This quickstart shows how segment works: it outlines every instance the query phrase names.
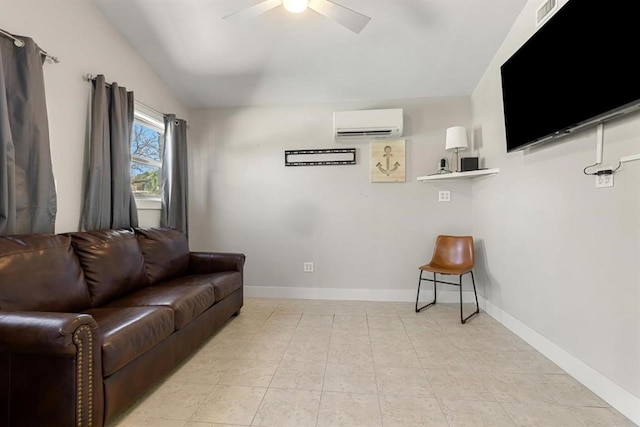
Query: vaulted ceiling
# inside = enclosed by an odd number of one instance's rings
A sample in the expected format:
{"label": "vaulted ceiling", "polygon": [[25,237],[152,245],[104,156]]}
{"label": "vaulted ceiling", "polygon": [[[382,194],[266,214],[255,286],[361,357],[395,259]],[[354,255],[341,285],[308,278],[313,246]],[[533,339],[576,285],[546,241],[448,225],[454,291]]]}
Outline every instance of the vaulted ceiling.
{"label": "vaulted ceiling", "polygon": [[527,0],[333,0],[339,4],[372,18],[359,35],[310,9],[300,14],[292,14],[280,6],[244,22],[238,23],[222,19],[227,15],[259,3],[262,0],[94,0],[103,12],[181,100],[189,107],[207,107],[294,104],[470,95],[525,4]]}

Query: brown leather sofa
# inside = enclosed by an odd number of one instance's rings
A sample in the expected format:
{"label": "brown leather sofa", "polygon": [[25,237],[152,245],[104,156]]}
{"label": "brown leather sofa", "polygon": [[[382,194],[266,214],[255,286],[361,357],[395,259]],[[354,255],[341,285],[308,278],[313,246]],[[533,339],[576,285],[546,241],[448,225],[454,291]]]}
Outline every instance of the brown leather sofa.
{"label": "brown leather sofa", "polygon": [[151,228],[94,231],[52,235],[38,234],[0,237],[0,426],[26,427],[31,426],[104,426],[198,347],[233,315],[237,315],[243,304],[243,254],[190,252],[185,235],[173,229]]}

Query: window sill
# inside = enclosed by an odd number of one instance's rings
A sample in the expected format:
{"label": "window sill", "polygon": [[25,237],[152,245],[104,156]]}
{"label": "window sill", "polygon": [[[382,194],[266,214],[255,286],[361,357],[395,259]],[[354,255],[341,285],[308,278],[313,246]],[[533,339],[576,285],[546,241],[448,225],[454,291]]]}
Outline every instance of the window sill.
{"label": "window sill", "polygon": [[136,204],[138,210],[161,210],[161,198],[135,198]]}

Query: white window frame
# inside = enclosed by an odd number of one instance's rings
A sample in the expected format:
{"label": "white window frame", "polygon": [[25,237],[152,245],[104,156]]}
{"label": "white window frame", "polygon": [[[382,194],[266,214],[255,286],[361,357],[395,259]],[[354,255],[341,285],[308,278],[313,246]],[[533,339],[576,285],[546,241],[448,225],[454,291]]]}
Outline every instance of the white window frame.
{"label": "white window frame", "polygon": [[[163,115],[144,105],[135,101],[134,120],[140,124],[157,131],[160,135],[164,135],[164,128],[165,128]],[[137,210],[161,210],[161,197],[138,197],[134,195],[136,202]],[[161,169],[162,167],[162,163],[151,159],[131,155],[131,161],[157,167]]]}

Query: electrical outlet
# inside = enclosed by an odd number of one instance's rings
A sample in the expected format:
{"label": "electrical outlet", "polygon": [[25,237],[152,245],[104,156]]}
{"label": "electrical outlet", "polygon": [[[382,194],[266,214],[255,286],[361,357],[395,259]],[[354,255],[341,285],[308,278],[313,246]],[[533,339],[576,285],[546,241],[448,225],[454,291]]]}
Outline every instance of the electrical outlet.
{"label": "electrical outlet", "polygon": [[448,202],[451,200],[451,196],[450,191],[439,191],[439,197],[438,201],[441,202]]}
{"label": "electrical outlet", "polygon": [[304,262],[303,265],[303,271],[306,272],[314,272],[314,263],[312,262]]}
{"label": "electrical outlet", "polygon": [[[596,182],[596,188],[600,188],[613,187],[614,183],[614,177],[613,173],[609,173],[611,174],[605,174],[597,175],[595,176]],[[607,170],[612,171],[612,168],[605,168],[601,170]]]}

